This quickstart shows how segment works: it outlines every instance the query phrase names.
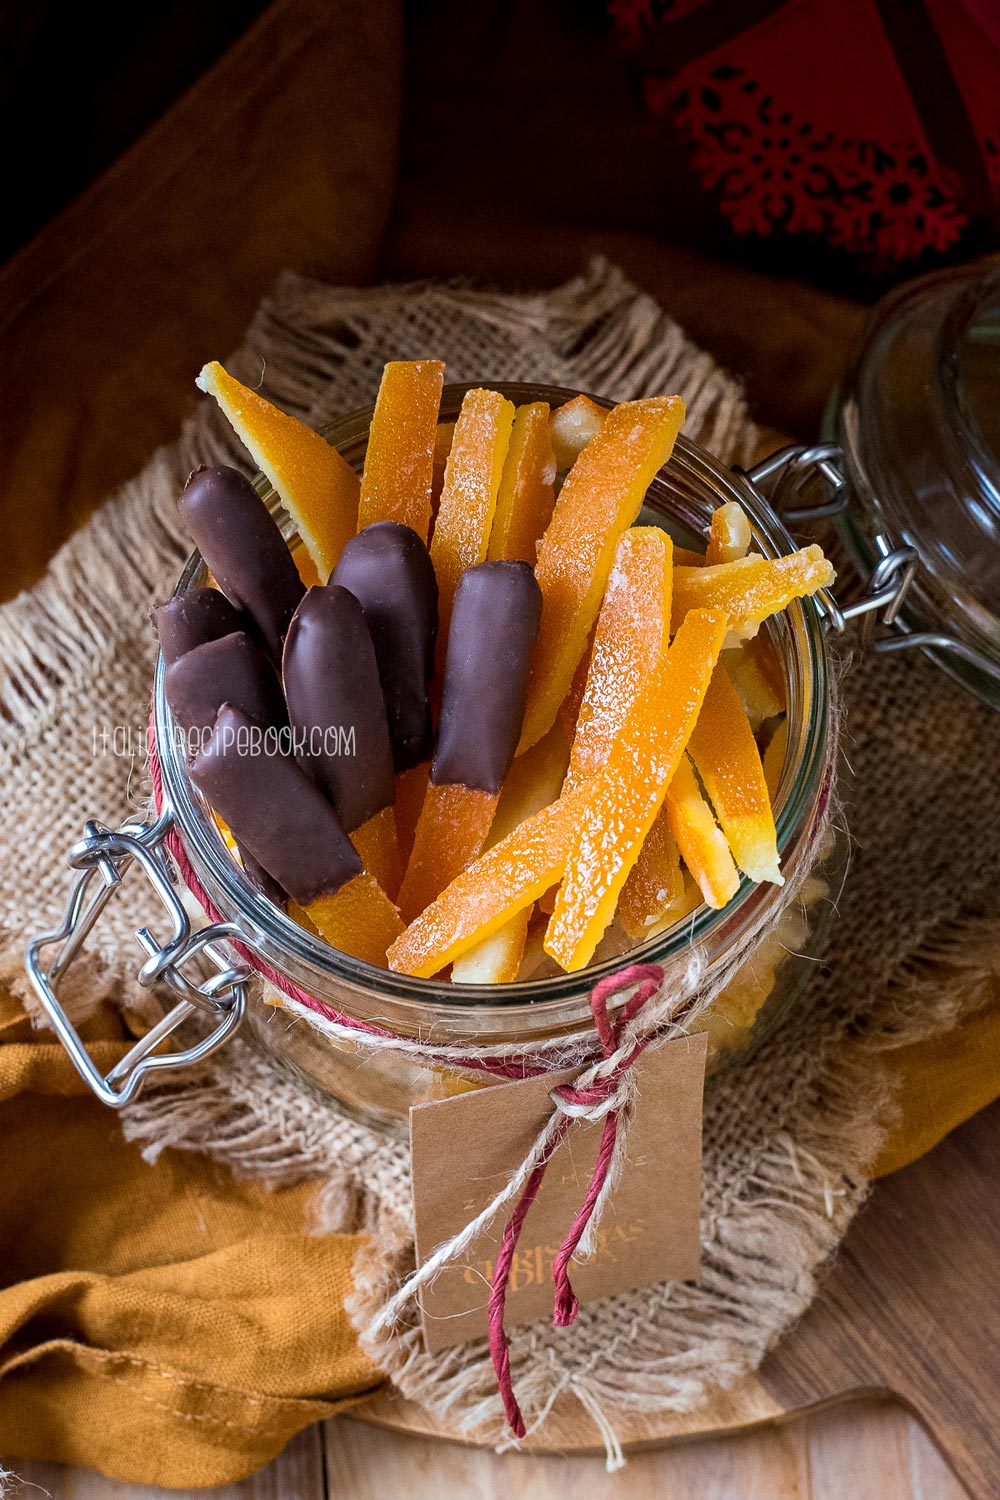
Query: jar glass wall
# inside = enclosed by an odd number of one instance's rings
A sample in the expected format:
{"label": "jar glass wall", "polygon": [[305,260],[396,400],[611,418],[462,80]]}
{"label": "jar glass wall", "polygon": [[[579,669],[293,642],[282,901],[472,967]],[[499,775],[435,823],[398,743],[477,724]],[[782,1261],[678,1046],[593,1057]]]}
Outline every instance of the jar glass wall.
{"label": "jar glass wall", "polygon": [[[811,874],[773,932],[757,940],[781,899],[778,888],[742,880],[738,894],[721,912],[702,906],[628,952],[628,960],[660,963],[669,977],[686,968],[692,942],[700,946],[710,967],[727,965],[738,945],[747,945],[752,955],[707,1019],[713,1067],[732,1059],[766,1035],[791,1003],[815,962],[835,900],[839,851],[828,837],[816,848],[832,783],[831,679],[820,613],[813,600],[798,601],[765,625],[785,673],[787,744],[775,805],[778,845],[787,879],[808,864]],[[405,1035],[462,1043],[523,1041],[573,1032],[590,1025],[589,993],[596,980],[622,966],[622,955],[609,955],[585,970],[497,986],[461,985],[394,974],[342,954],[294,922],[253,888],[225,845],[213,817],[191,782],[165,701],[162,661],[157,666],[154,699],[155,728],[165,793],[192,866],[216,908],[245,933],[248,945],[282,975],[322,1003]],[[267,1003],[267,988],[261,980],[251,1002],[251,1034],[258,1045],[349,1111],[376,1125],[401,1130],[410,1105],[469,1085],[458,1076],[336,1043]],[[682,438],[668,464],[650,487],[640,522],[665,526],[681,545],[703,544],[714,508],[737,499],[750,519],[755,549],[767,556],[781,556],[795,547],[781,521],[746,481]],[[363,465],[371,410],[335,424],[324,434],[360,472]],[[558,406],[577,392],[538,386],[497,386],[515,403],[541,400]],[[195,554],[179,580],[178,591],[203,584],[206,572]],[[456,417],[466,387],[446,387],[441,410],[442,421]],[[263,479],[257,485],[292,541],[292,527]]]}

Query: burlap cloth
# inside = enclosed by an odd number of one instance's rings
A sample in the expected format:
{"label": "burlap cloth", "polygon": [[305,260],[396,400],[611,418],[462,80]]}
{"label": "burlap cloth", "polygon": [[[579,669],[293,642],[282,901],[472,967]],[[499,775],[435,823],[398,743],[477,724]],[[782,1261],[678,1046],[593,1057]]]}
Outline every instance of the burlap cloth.
{"label": "burlap cloth", "polygon": [[[830,952],[802,1002],[760,1056],[711,1085],[706,1102],[702,1277],[697,1285],[665,1285],[588,1306],[568,1331],[539,1324],[513,1333],[513,1375],[530,1430],[539,1425],[558,1394],[572,1391],[593,1416],[613,1452],[616,1412],[691,1407],[714,1385],[729,1385],[751,1369],[809,1302],[817,1274],[862,1203],[892,1094],[891,1071],[871,1068],[871,1055],[944,1030],[986,1003],[998,964],[1000,843],[995,836],[1000,718],[978,705],[923,658],[858,661],[847,678],[848,817],[856,849]],[[137,748],[143,741],[154,652],[147,606],[170,591],[186,548],[174,507],[177,488],[195,461],[246,460],[207,401],[181,435],[62,549],[39,587],[0,610],[0,773],[4,804],[0,922],[17,937],[58,917],[66,893],[65,851],[91,815],[113,824],[148,796],[141,760],[102,752],[94,730],[130,725]],[[544,380],[621,397],[678,390],[689,404],[688,432],[730,462],[747,459],[755,439],[738,386],[613,268],[599,265],[552,293],[515,297],[433,286],[353,292],[286,275],[262,306],[231,368],[287,408],[319,424],[371,400],[385,359],[431,354],[446,359],[451,380]],[[123,1131],[154,1161],[166,1146],[203,1152],[271,1185],[321,1178],[320,1227],[327,1232],[368,1227],[374,1236],[357,1266],[349,1309],[365,1349],[405,1394],[423,1402],[457,1432],[504,1439],[502,1416],[484,1343],[428,1357],[416,1331],[378,1341],[365,1332],[371,1317],[412,1262],[406,1148],[345,1119],[238,1042],[195,1074],[160,1081],[122,1114]],[[125,898],[109,912],[91,943],[109,970],[123,975],[136,961],[132,932],[149,913]]]}

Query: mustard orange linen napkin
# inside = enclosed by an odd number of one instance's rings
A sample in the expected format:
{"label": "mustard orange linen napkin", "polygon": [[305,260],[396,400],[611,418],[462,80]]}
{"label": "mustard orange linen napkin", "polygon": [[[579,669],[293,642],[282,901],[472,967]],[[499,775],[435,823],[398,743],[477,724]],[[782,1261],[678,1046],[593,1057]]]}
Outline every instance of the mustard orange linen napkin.
{"label": "mustard orange linen napkin", "polygon": [[[217,1485],[240,1479],[271,1459],[301,1427],[341,1410],[378,1388],[382,1376],[359,1351],[344,1309],[357,1237],[309,1233],[309,1185],[274,1190],[242,1182],[198,1155],[167,1152],[152,1167],[124,1140],[116,1116],[89,1096],[51,1033],[34,1029],[10,991],[0,989],[0,1457],[35,1458],[82,1465],[133,1483],[185,1486]],[[99,1066],[108,1069],[124,1050],[122,1025],[108,1006],[83,1027]]]}

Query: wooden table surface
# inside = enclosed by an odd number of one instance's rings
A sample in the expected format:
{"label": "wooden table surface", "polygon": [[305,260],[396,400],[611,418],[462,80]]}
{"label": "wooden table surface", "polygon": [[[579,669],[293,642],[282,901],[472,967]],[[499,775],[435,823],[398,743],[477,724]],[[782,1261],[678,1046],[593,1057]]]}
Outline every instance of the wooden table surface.
{"label": "wooden table surface", "polygon": [[298,1435],[280,1457],[249,1481],[224,1488],[181,1492],[119,1484],[96,1475],[40,1463],[16,1465],[25,1485],[17,1499],[47,1494],[58,1500],[244,1500],[437,1500],[523,1496],[536,1500],[621,1500],[823,1500],[967,1500],[966,1494],[915,1420],[895,1403],[868,1400],[842,1405],[739,1437],[710,1440],[633,1454],[623,1472],[608,1476],[600,1459],[491,1453],[375,1428],[344,1417]]}
{"label": "wooden table surface", "polygon": [[[896,1500],[992,1500],[1000,1494],[992,1443],[974,1437],[999,1406],[995,1332],[996,1236],[991,1203],[1000,1155],[1000,1104],[969,1121],[922,1160],[878,1184],[870,1204],[852,1227],[814,1306],[767,1360],[757,1383],[788,1387],[780,1408],[789,1412],[839,1391],[866,1389],[866,1395],[824,1404],[740,1432],[633,1451],[624,1472],[609,1477],[600,1458],[590,1455],[496,1454],[366,1423],[362,1410],[301,1434],[276,1461],[249,1481],[209,1491],[170,1491],[116,1483],[88,1473],[27,1461],[11,1465],[26,1483],[19,1495],[48,1494],[58,1500],[191,1500],[198,1494],[226,1500],[360,1500],[389,1495],[414,1500],[518,1495],[596,1500],[627,1495],[635,1500]],[[915,1417],[897,1400],[882,1399],[872,1389],[896,1387],[926,1411],[971,1479],[964,1489]],[[973,1303],[973,1316],[963,1316],[962,1301]],[[378,1420],[399,1420],[383,1409]]]}

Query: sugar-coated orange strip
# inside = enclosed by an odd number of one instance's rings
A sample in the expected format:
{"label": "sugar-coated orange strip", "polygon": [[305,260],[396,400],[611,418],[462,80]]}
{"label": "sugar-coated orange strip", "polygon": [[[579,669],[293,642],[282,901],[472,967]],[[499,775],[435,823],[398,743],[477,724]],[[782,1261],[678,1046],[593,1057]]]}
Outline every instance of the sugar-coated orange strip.
{"label": "sugar-coated orange strip", "polygon": [[705,903],[714,909],[722,909],[739,889],[739,875],[727,841],[699,787],[689,756],[685,755],[681,760],[668,788],[663,810],[684,862],[697,884]]}
{"label": "sugar-coated orange strip", "polygon": [[432,512],[436,514],[444,481],[445,471],[453,440],[455,427],[455,421],[438,422],[435,437],[433,456],[432,485]]}
{"label": "sugar-coated orange strip", "polygon": [[772,803],[776,799],[786,758],[788,739],[787,719],[783,719],[777,726],[766,747],[762,759],[765,778]]}
{"label": "sugar-coated orange strip", "polygon": [[459,984],[486,984],[509,983],[516,980],[524,955],[531,910],[529,905],[511,917],[502,927],[454,960],[451,973],[452,982]]}
{"label": "sugar-coated orange strip", "polygon": [[566,785],[578,786],[602,769],[647,675],[660,658],[669,633],[671,614],[672,540],[660,527],[638,527],[628,530],[620,540],[596,624],[588,674],[576,722]]}
{"label": "sugar-coated orange strip", "polygon": [[197,379],[198,387],[215,398],[259,469],[266,474],[296,526],[322,581],[327,581],[345,544],[357,531],[359,478],[343,457],[317,433],[235,380],[217,361],[205,365]]}
{"label": "sugar-coated orange strip", "polygon": [[568,743],[571,745],[575,735],[577,722],[589,672],[593,641],[592,636],[576,667],[569,690],[562,701],[557,712],[557,721],[561,727]]}
{"label": "sugar-coated orange strip", "polygon": [[834,582],[836,574],[820,547],[813,545],[786,557],[770,560],[754,555],[716,566],[678,567],[674,569],[673,616],[675,627],[692,608],[722,609],[729,615],[731,629],[740,636],[753,636],[764,619],[782,610],[795,599],[810,595]]}
{"label": "sugar-coated orange strip", "polygon": [[710,533],[705,560],[709,566],[732,562],[747,555],[752,539],[750,525],[745,513],[738,502],[733,501],[718,507],[713,513],[710,525]]}
{"label": "sugar-coated orange strip", "polygon": [[300,579],[306,588],[321,585],[324,580],[320,577],[319,571],[305,544],[295,549],[293,557]]}
{"label": "sugar-coated orange strip", "polygon": [[437,423],[445,366],[437,360],[389,361],[384,369],[371,424],[360,493],[358,531],[369,524],[387,520],[407,525],[426,542],[430,530],[434,457],[437,434]]}
{"label": "sugar-coated orange strip", "polygon": [[565,480],[540,547],[535,571],[543,596],[541,624],[534,651],[520,750],[525,750],[548,731],[567,692],[597,616],[619,540],[637,518],[648,485],[670,455],[686,411],[680,397],[660,397],[621,404],[611,411],[598,432],[581,452]]}
{"label": "sugar-coated orange strip", "polygon": [[456,423],[430,547],[439,589],[438,662],[443,663],[453,597],[463,570],[486,560],[501,477],[515,413],[514,405],[495,391],[476,388],[466,394]]}
{"label": "sugar-coated orange strip", "polygon": [[418,915],[464,869],[479,855],[490,828],[498,800],[496,794],[455,784],[435,785],[431,782],[427,789],[398,898],[400,909],[408,921]]}
{"label": "sugar-coated orange strip", "polygon": [[523,755],[513,761],[504,780],[486,844],[487,848],[493,847],[523,821],[556,800],[562,791],[568,765],[569,749],[561,726],[557,722],[544,738]]}
{"label": "sugar-coated orange strip", "polygon": [[685,887],[678,846],[671,830],[665,808],[661,808],[641,847],[638,857],[623,886],[617,909],[617,917],[631,938],[638,943],[648,936],[651,930],[671,911],[680,907],[685,898]]}
{"label": "sugar-coated orange strip", "polygon": [[390,969],[420,977],[432,977],[527,907],[562,875],[580,805],[580,794],[568,794],[517,826],[513,832],[464,871],[413,921],[391,947],[387,956]]}
{"label": "sugar-coated orange strip", "polygon": [[401,863],[404,870],[411,853],[416,829],[429,781],[431,765],[429,759],[394,776],[394,806],[398,845]]}
{"label": "sugar-coated orange strip", "polygon": [[679,567],[703,566],[706,561],[705,553],[675,545],[673,550],[674,566]]}
{"label": "sugar-coated orange strip", "polygon": [[785,711],[785,689],[781,669],[773,646],[763,631],[756,636],[744,641],[736,648],[724,653],[727,669],[755,733],[764,721]]}
{"label": "sugar-coated orange strip", "polygon": [[289,898],[287,913],[296,923],[314,935],[321,936],[318,929],[305,910]]}
{"label": "sugar-coated orange strip", "polygon": [[534,567],[537,557],[537,545],[551,518],[555,498],[554,485],[556,469],[550,433],[548,404],[539,402],[517,408],[497,498],[496,510],[487,553],[490,559],[522,560]]}
{"label": "sugar-coated orange strip", "polygon": [[727,620],[723,612],[694,610],[684,619],[673,641],[647,677],[605,766],[580,792],[584,803],[545,940],[546,951],[567,971],[586,967],[614,914],[622,888],[662,804],[670,782],[689,739],[726,634]]}
{"label": "sugar-coated orange strip", "polygon": [[583,394],[577,396],[552,412],[550,422],[551,439],[558,468],[562,471],[568,470],[583,449],[602,427],[608,414],[608,409],[599,405]]}
{"label": "sugar-coated orange strip", "polygon": [[714,673],[690,741],[690,754],[738,865],[753,881],[769,881],[782,885],[773,814],[760,756],[747,716],[723,664],[719,664]]}
{"label": "sugar-coated orange strip", "polygon": [[396,908],[371,874],[365,873],[355,877],[331,895],[320,897],[302,909],[322,936],[334,947],[368,963],[385,966],[387,949],[403,932],[403,923]]}
{"label": "sugar-coated orange strip", "polygon": [[351,841],[361,860],[365,870],[375,877],[382,889],[392,898],[398,893],[403,871],[399,850],[394,808],[387,806],[350,834]]}

